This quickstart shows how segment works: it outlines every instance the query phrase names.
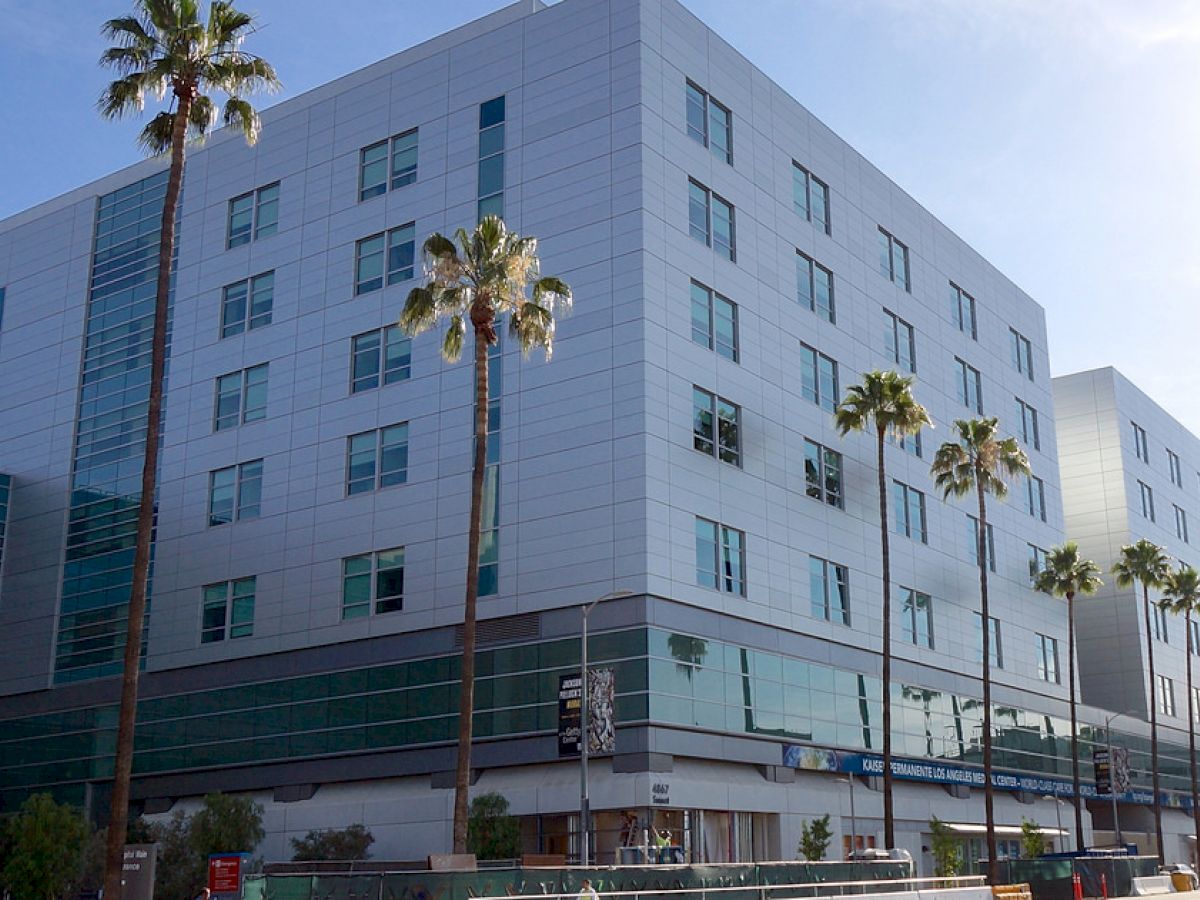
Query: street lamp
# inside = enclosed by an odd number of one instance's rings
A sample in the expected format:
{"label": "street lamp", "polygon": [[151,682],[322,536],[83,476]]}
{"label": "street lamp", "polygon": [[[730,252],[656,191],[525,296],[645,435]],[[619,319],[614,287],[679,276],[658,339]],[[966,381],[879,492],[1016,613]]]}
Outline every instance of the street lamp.
{"label": "street lamp", "polygon": [[1058,797],[1058,785],[1056,784],[1054,789],[1055,791],[1054,795],[1044,795],[1042,799],[1051,799],[1055,801],[1056,819],[1058,835],[1057,834],[1059,852],[1064,852],[1064,844],[1063,840],[1064,834],[1062,827],[1061,814],[1061,807],[1064,802]]}
{"label": "street lamp", "polygon": [[1105,717],[1106,747],[1108,757],[1110,792],[1116,847],[1124,846],[1120,827],[1116,787],[1116,772],[1114,760],[1110,726],[1112,721],[1127,714],[1125,713],[1115,713]]}
{"label": "street lamp", "polygon": [[588,646],[588,615],[601,601],[631,596],[633,592],[626,590],[618,590],[602,596],[582,607],[580,686],[581,693],[580,710],[580,774],[581,786],[580,809],[580,831],[581,835],[580,866],[589,865],[589,851],[590,799],[589,795],[588,776],[589,743],[588,672],[587,652]]}
{"label": "street lamp", "polygon": [[845,783],[849,785],[850,818],[851,822],[850,849],[850,859],[854,859],[854,854],[857,848],[856,843],[857,832],[855,808],[854,793],[854,777],[852,774],[844,778],[837,779],[837,783]]}

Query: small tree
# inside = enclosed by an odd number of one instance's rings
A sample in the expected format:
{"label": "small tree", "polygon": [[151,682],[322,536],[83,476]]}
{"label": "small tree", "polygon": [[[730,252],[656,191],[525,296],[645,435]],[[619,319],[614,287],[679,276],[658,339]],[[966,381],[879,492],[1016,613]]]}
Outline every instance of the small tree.
{"label": "small tree", "polygon": [[294,853],[292,861],[355,860],[366,860],[369,856],[369,848],[375,838],[363,824],[355,823],[344,829],[310,830],[303,839],[292,838],[291,842]]}
{"label": "small tree", "polygon": [[512,859],[520,856],[521,846],[519,825],[515,817],[508,815],[509,802],[498,792],[489,792],[476,797],[471,803],[468,821],[467,850],[481,860]]}
{"label": "small tree", "polygon": [[166,822],[154,822],[149,824],[149,840],[138,841],[158,844],[154,896],[166,900],[191,900],[207,882],[207,860],[195,852],[191,839],[191,818],[182,810],[175,810]]}
{"label": "small tree", "polygon": [[1038,859],[1045,853],[1045,838],[1041,826],[1034,821],[1022,818],[1021,831],[1021,837],[1022,857],[1028,859]]}
{"label": "small tree", "polygon": [[801,835],[798,850],[801,857],[808,861],[819,861],[823,859],[832,837],[830,826],[830,814],[825,815],[802,824]]}
{"label": "small tree", "polygon": [[218,793],[212,793],[204,797],[204,805],[191,818],[191,845],[204,861],[210,854],[226,852],[253,852],[266,835],[262,825],[263,807],[248,797],[239,797]]}
{"label": "small tree", "polygon": [[6,825],[8,854],[0,873],[0,881],[13,898],[51,898],[60,896],[80,874],[84,853],[91,831],[83,816],[73,807],[55,802],[49,793],[31,795],[23,804],[18,812]]}
{"label": "small tree", "polygon": [[954,836],[948,825],[934,816],[929,823],[931,835],[931,852],[934,863],[935,875],[939,877],[952,877],[958,875],[962,862],[962,856],[960,843]]}

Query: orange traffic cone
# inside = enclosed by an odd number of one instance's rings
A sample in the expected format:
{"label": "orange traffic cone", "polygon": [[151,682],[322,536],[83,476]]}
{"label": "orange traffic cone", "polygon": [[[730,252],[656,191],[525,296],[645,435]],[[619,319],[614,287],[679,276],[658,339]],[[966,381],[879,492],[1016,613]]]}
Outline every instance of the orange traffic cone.
{"label": "orange traffic cone", "polygon": [[1101,891],[1101,895],[1104,900],[1107,900],[1108,896],[1108,892],[1106,879],[1106,875],[1102,872],[1100,885]]}
{"label": "orange traffic cone", "polygon": [[1074,873],[1072,877],[1073,883],[1073,892],[1074,900],[1083,900],[1083,896],[1081,878],[1078,873]]}

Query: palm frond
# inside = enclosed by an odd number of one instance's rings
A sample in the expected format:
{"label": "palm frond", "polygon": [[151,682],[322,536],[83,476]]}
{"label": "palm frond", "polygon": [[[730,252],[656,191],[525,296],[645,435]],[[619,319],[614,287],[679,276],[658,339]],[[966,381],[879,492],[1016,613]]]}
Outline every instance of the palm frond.
{"label": "palm frond", "polygon": [[882,429],[887,433],[900,437],[919,432],[924,427],[933,425],[926,409],[915,400],[912,391],[914,379],[891,371],[874,370],[863,374],[862,383],[850,386],[834,414],[835,425],[843,436],[850,432]]}
{"label": "palm frond", "polygon": [[108,86],[102,93],[97,105],[100,115],[105,118],[116,119],[143,111],[145,102],[146,78],[143,73],[134,73],[112,82]]}
{"label": "palm frond", "polygon": [[215,106],[208,96],[200,95],[193,102],[189,114],[189,132],[195,139],[203,138],[216,123],[218,114]]}
{"label": "palm frond", "polygon": [[174,129],[175,115],[170,112],[164,111],[157,114],[143,129],[138,138],[138,145],[146,152],[151,155],[161,155],[171,150]]}
{"label": "palm frond", "polygon": [[246,35],[254,31],[254,20],[253,16],[235,9],[229,1],[217,0],[210,5],[207,27],[207,35],[210,45],[215,47],[238,46]]}
{"label": "palm frond", "polygon": [[249,102],[239,97],[231,96],[226,100],[223,111],[223,119],[225,124],[241,131],[247,144],[252,146],[257,143],[261,125],[259,116]]}
{"label": "palm frond", "polygon": [[570,288],[562,279],[552,276],[546,276],[538,279],[533,285],[533,301],[554,311],[563,312],[569,310],[573,302],[573,296]]}
{"label": "palm frond", "polygon": [[535,302],[526,301],[510,317],[510,332],[516,339],[523,355],[527,357],[536,348],[544,349],[547,361],[552,357],[555,323],[553,313],[547,308]]}
{"label": "palm frond", "polygon": [[1122,588],[1128,588],[1139,582],[1148,587],[1160,587],[1170,571],[1170,558],[1163,547],[1143,538],[1133,544],[1122,546],[1118,560],[1111,569],[1117,585]]}
{"label": "palm frond", "polygon": [[451,317],[450,322],[444,337],[441,352],[443,357],[450,362],[457,362],[461,357],[465,342],[466,330],[465,321],[461,315],[456,314]]}
{"label": "palm frond", "polygon": [[399,325],[404,332],[411,336],[419,334],[427,330],[435,324],[437,317],[437,311],[433,292],[426,287],[415,287],[409,293],[399,319]]}

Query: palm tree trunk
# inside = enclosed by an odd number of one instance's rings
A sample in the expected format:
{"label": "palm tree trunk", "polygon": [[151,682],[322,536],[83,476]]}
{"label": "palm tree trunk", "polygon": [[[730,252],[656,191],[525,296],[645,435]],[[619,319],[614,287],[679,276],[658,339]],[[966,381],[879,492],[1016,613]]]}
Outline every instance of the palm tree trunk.
{"label": "palm tree trunk", "polygon": [[976,471],[976,486],[978,505],[978,545],[977,549],[980,583],[982,647],[983,759],[988,882],[993,885],[997,884],[997,855],[994,814],[994,789],[992,775],[991,679],[990,674],[990,610],[988,596],[987,558],[987,526],[985,494],[981,472]]}
{"label": "palm tree trunk", "polygon": [[190,91],[177,91],[177,106],[172,137],[170,172],[162,211],[151,356],[151,367],[141,489],[139,502],[127,626],[110,817],[106,838],[104,896],[110,900],[120,900],[124,849],[127,827],[139,674],[145,617],[152,534],[154,524],[157,471],[159,458],[171,270],[175,241],[175,224],[184,171],[186,130],[193,97]]}
{"label": "palm tree trunk", "polygon": [[1077,851],[1082,852],[1085,848],[1083,825],[1081,787],[1077,735],[1076,665],[1074,604],[1075,593],[1071,591],[1066,594],[1068,613],[1069,698],[1071,726],[1072,778]]}
{"label": "palm tree trunk", "polygon": [[1163,864],[1164,856],[1163,852],[1162,825],[1158,754],[1157,711],[1157,689],[1154,659],[1153,638],[1148,584],[1143,581],[1145,623],[1147,631],[1148,668],[1150,687],[1151,758],[1153,802],[1156,838],[1156,854],[1159,866]]}
{"label": "palm tree trunk", "polygon": [[[1198,784],[1195,729],[1196,719],[1195,701],[1193,690],[1193,656],[1197,649],[1193,646],[1192,623],[1192,610],[1189,605],[1186,612],[1187,646],[1187,658],[1186,673],[1188,700],[1188,718],[1190,774],[1194,830],[1196,842],[1193,848],[1193,855],[1200,854],[1200,784]],[[1197,860],[1193,859],[1193,865]]]}
{"label": "palm tree trunk", "polygon": [[464,605],[463,653],[461,662],[458,748],[455,783],[453,830],[453,852],[460,855],[467,852],[468,803],[475,683],[476,628],[482,517],[483,490],[486,471],[488,432],[488,352],[493,332],[490,312],[477,318],[472,309],[475,343],[474,451],[470,518],[469,523],[466,591]]}
{"label": "palm tree trunk", "polygon": [[885,428],[877,427],[877,455],[882,571],[882,730],[884,841],[886,849],[895,847],[893,784],[892,763],[891,645],[891,611],[890,552],[887,495],[887,482],[885,470]]}

